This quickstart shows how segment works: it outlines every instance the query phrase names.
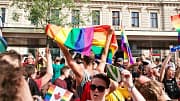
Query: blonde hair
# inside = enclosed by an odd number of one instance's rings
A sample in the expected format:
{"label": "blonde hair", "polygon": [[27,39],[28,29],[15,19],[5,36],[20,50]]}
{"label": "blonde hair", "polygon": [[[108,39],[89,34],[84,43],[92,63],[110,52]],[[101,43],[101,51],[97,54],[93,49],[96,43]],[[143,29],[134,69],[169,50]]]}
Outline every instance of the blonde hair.
{"label": "blonde hair", "polygon": [[163,85],[159,82],[155,80],[151,80],[147,82],[146,82],[143,84],[142,84],[139,82],[137,80],[135,84],[137,88],[140,92],[145,98],[147,101],[162,101],[163,89]]}

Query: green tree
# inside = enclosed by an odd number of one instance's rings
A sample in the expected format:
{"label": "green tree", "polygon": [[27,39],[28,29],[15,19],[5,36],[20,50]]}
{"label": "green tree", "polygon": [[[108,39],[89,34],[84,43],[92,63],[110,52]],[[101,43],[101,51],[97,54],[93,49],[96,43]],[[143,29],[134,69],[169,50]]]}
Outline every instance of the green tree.
{"label": "green tree", "polygon": [[[67,12],[63,12],[64,7],[65,8],[69,10],[72,10],[76,8],[75,2],[86,2],[89,0],[13,0],[13,6],[17,6],[18,8],[23,9],[26,11],[24,12],[29,12],[29,14],[28,18],[31,22],[33,24],[37,26],[37,27],[41,27],[47,24],[48,23],[52,23],[58,25],[64,26],[65,25],[69,25],[73,26],[73,24],[72,23],[68,23],[67,19],[69,15]],[[77,15],[75,15],[78,19],[79,23],[78,24],[82,23],[83,25],[84,21],[83,20],[79,18],[79,15],[78,13]]]}

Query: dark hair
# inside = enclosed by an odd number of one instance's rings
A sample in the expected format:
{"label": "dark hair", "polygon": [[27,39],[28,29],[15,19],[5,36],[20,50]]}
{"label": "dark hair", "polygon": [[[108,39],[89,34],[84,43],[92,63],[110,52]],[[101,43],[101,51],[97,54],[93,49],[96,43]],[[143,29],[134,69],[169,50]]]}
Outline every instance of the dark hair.
{"label": "dark hair", "polygon": [[0,63],[1,64],[0,67],[1,71],[0,76],[0,101],[21,101],[20,97],[16,95],[20,92],[18,92],[21,85],[21,82],[23,74],[23,68],[16,68],[8,62],[4,60],[1,60]]}
{"label": "dark hair", "polygon": [[61,57],[60,64],[65,64],[65,60],[66,59],[62,58]]}
{"label": "dark hair", "polygon": [[64,66],[60,71],[62,76],[63,74],[64,76],[65,71],[69,69],[69,67],[68,66]]}
{"label": "dark hair", "polygon": [[28,65],[25,65],[24,69],[25,67],[25,76],[27,77],[31,77],[31,75],[35,73],[35,65],[31,64],[26,64]]}
{"label": "dark hair", "polygon": [[140,62],[141,60],[138,56],[136,59],[136,62]]}
{"label": "dark hair", "polygon": [[83,56],[83,58],[84,62],[88,65],[92,63],[94,63],[95,59],[95,57],[94,53],[90,53],[92,54],[89,56]]}
{"label": "dark hair", "polygon": [[158,58],[155,59],[156,62],[160,62],[160,59]]}
{"label": "dark hair", "polygon": [[96,78],[98,78],[104,80],[106,83],[106,88],[109,88],[110,84],[110,80],[108,76],[102,73],[100,73],[95,75],[94,74],[93,79]]}
{"label": "dark hair", "polygon": [[47,67],[41,67],[40,70],[39,72],[38,70],[39,74],[39,78],[43,77],[46,73],[47,71]]}
{"label": "dark hair", "polygon": [[43,64],[43,58],[41,58],[38,60],[38,64]]}

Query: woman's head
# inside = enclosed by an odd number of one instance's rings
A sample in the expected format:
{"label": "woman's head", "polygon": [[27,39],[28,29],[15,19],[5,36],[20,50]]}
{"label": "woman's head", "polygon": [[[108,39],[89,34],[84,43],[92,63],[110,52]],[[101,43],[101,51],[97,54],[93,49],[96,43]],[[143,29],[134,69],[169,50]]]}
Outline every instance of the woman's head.
{"label": "woman's head", "polygon": [[60,73],[61,71],[61,75],[63,75],[67,78],[68,78],[70,74],[70,70],[68,66],[65,66],[61,69]]}
{"label": "woman's head", "polygon": [[87,65],[92,64],[94,63],[95,59],[95,54],[91,52],[90,56],[83,56],[83,59],[84,61]]}
{"label": "woman's head", "polygon": [[37,77],[36,76],[37,71],[35,67],[36,66],[32,64],[29,64],[25,65],[24,69],[25,67],[25,76],[28,77],[32,77],[33,79]]}
{"label": "woman's head", "polygon": [[169,100],[169,98],[165,93],[163,89],[164,88],[162,84],[159,82],[155,80],[151,80],[148,78],[144,76],[141,76],[138,81],[135,82],[136,87],[139,91],[144,97],[147,101],[164,101]]}
{"label": "woman's head", "polygon": [[21,101],[21,99],[18,95],[20,94],[21,83],[23,75],[23,68],[15,68],[14,65],[8,63],[7,61],[4,60],[0,61],[1,66],[0,64],[0,67],[1,71],[0,76],[0,101]]}
{"label": "woman's head", "polygon": [[171,79],[175,77],[175,68],[171,66],[168,66],[166,69],[166,77],[169,79]]}
{"label": "woman's head", "polygon": [[90,87],[91,91],[90,89],[91,97],[91,99],[94,100],[100,100],[98,101],[105,99],[105,97],[108,93],[109,92],[110,80],[105,74],[97,74],[93,76]]}
{"label": "woman's head", "polygon": [[27,59],[28,57],[27,62],[27,64],[34,64],[34,56],[30,53],[29,52]]}

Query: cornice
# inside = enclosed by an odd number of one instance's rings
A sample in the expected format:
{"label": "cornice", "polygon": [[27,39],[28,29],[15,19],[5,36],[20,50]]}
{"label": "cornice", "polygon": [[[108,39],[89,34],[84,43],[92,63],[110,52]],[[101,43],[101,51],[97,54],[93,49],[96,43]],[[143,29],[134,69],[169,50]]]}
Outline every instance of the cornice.
{"label": "cornice", "polygon": [[163,3],[178,4],[180,4],[180,0],[176,0],[172,1],[168,0],[90,0],[90,2],[111,2],[124,3],[148,3],[152,4]]}

